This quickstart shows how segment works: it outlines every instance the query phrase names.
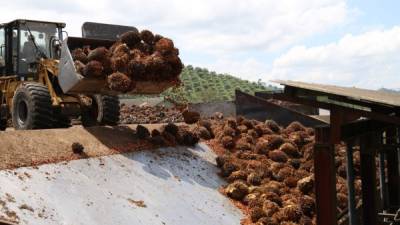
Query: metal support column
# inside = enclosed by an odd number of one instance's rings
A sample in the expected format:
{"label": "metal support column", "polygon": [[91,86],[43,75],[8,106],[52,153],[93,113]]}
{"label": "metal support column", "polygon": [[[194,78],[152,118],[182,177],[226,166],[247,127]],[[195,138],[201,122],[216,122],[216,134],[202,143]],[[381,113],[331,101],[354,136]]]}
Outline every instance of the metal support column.
{"label": "metal support column", "polygon": [[377,197],[376,176],[375,150],[377,135],[373,133],[369,133],[361,136],[360,139],[361,170],[362,188],[363,214],[363,218],[362,220],[364,225],[378,225],[378,213],[376,201]]}
{"label": "metal support column", "polygon": [[[389,201],[389,205],[394,206],[400,206],[400,187],[399,156],[399,151],[398,147],[392,147],[394,148],[387,149],[387,173]],[[398,144],[398,135],[399,135],[396,128],[392,128],[387,130],[386,134],[387,140],[387,145],[394,144],[394,145]]]}
{"label": "metal support column", "polygon": [[334,151],[333,144],[330,144],[330,128],[325,126],[326,127],[316,127],[316,141],[314,149],[314,163],[315,183],[317,214],[317,225],[337,225],[336,193],[336,177],[334,159]]}
{"label": "metal support column", "polygon": [[[380,150],[379,148],[379,173],[380,193],[380,197],[382,204],[384,214],[389,204],[387,186],[386,180],[385,165],[386,152],[385,148],[381,148]],[[381,141],[383,146],[385,146],[387,143],[386,131],[385,133],[382,133],[382,137]]]}
{"label": "metal support column", "polygon": [[380,190],[380,197],[382,201],[382,205],[384,209],[387,209],[388,205],[389,207],[387,193],[386,177],[385,170],[385,156],[383,152],[380,152],[379,155],[379,170],[380,178],[379,176]]}
{"label": "metal support column", "polygon": [[354,178],[354,174],[353,155],[353,151],[354,141],[352,140],[348,140],[347,143],[347,152],[346,150],[347,156],[347,176],[348,196],[348,203],[349,213],[348,211],[349,217],[349,225],[358,225],[358,221],[356,211],[356,201],[355,197]]}

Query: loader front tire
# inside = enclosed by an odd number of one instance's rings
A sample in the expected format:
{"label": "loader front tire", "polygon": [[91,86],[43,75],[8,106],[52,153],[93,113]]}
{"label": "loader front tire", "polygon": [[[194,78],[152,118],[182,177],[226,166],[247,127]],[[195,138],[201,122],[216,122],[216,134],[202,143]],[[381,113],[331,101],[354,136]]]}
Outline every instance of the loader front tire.
{"label": "loader front tire", "polygon": [[120,110],[119,100],[117,96],[101,95],[92,96],[92,103],[90,107],[85,110],[82,114],[82,125],[87,127],[92,126],[109,125],[113,126],[118,124],[119,120]]}
{"label": "loader front tire", "polygon": [[18,130],[41,129],[51,128],[53,124],[53,120],[52,116],[53,112],[51,98],[47,87],[39,83],[29,82],[20,85],[17,89],[14,94],[12,108],[12,121],[14,128]]}

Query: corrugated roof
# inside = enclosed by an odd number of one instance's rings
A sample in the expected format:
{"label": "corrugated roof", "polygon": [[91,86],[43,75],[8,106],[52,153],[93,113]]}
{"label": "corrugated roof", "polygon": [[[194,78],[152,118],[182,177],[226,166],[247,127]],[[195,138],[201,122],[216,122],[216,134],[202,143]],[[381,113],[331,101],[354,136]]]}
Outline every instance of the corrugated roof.
{"label": "corrugated roof", "polygon": [[331,85],[318,84],[295,81],[273,80],[272,82],[281,84],[282,85],[294,87],[309,90],[316,91],[324,93],[337,95],[349,98],[354,100],[373,103],[377,103],[391,106],[400,107],[400,94],[386,92],[366,89],[357,88],[353,87],[343,87]]}

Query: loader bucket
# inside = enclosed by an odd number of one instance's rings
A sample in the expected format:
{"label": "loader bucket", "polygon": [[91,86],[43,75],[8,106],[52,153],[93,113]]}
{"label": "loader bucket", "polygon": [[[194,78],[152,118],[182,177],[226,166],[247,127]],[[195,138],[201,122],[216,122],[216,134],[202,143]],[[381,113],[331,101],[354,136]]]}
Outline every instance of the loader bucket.
{"label": "loader bucket", "polygon": [[60,87],[65,94],[84,94],[88,95],[99,94],[115,95],[120,94],[158,94],[175,85],[177,83],[169,82],[162,82],[142,81],[136,82],[136,86],[135,89],[127,93],[120,93],[110,90],[107,86],[106,78],[89,78],[83,76],[77,72],[71,53],[72,49],[89,45],[92,49],[98,47],[103,46],[108,48],[115,42],[111,40],[86,38],[72,37],[68,37],[62,42],[58,79]]}

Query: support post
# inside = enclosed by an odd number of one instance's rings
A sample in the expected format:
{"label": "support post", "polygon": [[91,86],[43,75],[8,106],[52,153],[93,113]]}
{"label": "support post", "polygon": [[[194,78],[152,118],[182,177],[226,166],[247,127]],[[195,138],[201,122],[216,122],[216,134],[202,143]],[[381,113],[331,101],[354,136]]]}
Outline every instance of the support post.
{"label": "support post", "polygon": [[378,214],[376,201],[377,197],[376,178],[375,150],[374,148],[376,145],[377,134],[373,133],[368,133],[360,137],[361,174],[362,184],[363,218],[362,220],[364,225],[378,225]]}
{"label": "support post", "polygon": [[355,189],[354,186],[354,173],[353,156],[353,152],[354,140],[348,140],[346,144],[347,150],[346,149],[347,157],[347,168],[346,166],[347,172],[347,176],[348,196],[348,206],[349,210],[348,215],[349,213],[349,225],[358,225],[358,221],[356,211]]}
{"label": "support post", "polygon": [[[387,175],[388,185],[389,205],[392,206],[400,206],[400,172],[399,163],[400,165],[399,158],[399,151],[398,147],[394,147],[390,149],[387,149]],[[399,134],[396,128],[392,128],[387,130],[386,134],[387,144],[398,144],[398,139]]]}
{"label": "support post", "polygon": [[322,127],[316,127],[316,142],[314,148],[314,162],[315,184],[316,199],[317,213],[317,225],[337,225],[336,192],[336,176],[334,160],[334,149],[333,144],[330,143],[330,128],[326,126]]}
{"label": "support post", "polygon": [[[385,148],[380,148],[378,152],[379,154],[379,173],[380,193],[380,197],[382,204],[384,214],[389,205],[388,193],[388,189],[386,181],[385,162],[385,158],[386,152]],[[382,133],[382,136],[381,141],[383,146],[387,144],[387,140],[386,133]]]}

